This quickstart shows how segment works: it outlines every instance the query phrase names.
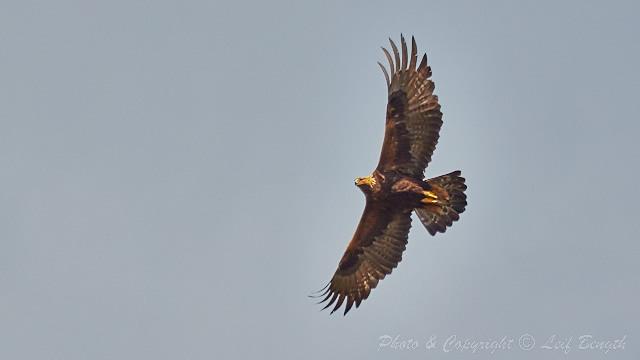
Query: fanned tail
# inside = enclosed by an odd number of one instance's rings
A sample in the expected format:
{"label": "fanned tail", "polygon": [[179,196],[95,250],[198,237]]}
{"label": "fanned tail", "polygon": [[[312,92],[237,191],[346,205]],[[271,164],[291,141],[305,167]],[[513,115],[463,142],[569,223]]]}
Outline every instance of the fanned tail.
{"label": "fanned tail", "polygon": [[467,204],[466,197],[464,192],[467,188],[465,184],[465,180],[461,175],[461,171],[455,171],[448,174],[426,180],[431,189],[423,192],[425,198],[421,201],[425,206],[415,209],[417,216],[431,235],[435,235],[438,231],[444,233],[453,223],[459,219],[459,215],[464,211]]}

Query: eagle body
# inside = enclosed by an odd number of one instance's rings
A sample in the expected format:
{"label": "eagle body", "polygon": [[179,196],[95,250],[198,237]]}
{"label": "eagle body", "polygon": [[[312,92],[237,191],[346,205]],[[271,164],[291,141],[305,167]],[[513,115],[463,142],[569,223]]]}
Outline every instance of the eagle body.
{"label": "eagle body", "polygon": [[434,86],[426,56],[417,65],[417,45],[412,36],[410,57],[405,40],[401,35],[401,52],[390,38],[390,44],[394,55],[382,48],[389,65],[389,71],[380,63],[387,85],[388,97],[384,138],[379,163],[370,176],[355,178],[355,183],[365,195],[366,203],[361,219],[344,253],[332,278],[318,296],[324,298],[321,302],[328,302],[324,308],[335,304],[332,313],[345,304],[345,316],[354,304],[357,308],[383,278],[397,266],[406,247],[413,211],[431,235],[445,231],[457,220],[467,205],[465,180],[459,171],[428,179],[424,178],[424,172],[436,147],[442,122],[442,114],[437,96],[433,94]]}
{"label": "eagle body", "polygon": [[367,202],[372,202],[376,201],[397,208],[407,208],[412,209],[420,205],[420,201],[423,199],[422,192],[431,190],[431,186],[427,182],[400,174],[394,171],[382,173],[376,170],[368,177],[356,179],[356,184],[364,194]]}

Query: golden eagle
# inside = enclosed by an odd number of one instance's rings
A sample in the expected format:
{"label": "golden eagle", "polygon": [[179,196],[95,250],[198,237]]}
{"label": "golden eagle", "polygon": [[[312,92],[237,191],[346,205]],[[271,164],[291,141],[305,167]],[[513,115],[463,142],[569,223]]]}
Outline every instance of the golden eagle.
{"label": "golden eagle", "polygon": [[411,214],[413,210],[431,235],[446,231],[466,208],[465,180],[458,171],[430,179],[424,179],[424,172],[438,141],[442,118],[437,96],[433,94],[434,82],[429,79],[432,74],[425,54],[417,66],[417,46],[413,36],[411,43],[411,54],[409,58],[405,39],[401,35],[401,56],[395,43],[389,39],[393,54],[393,58],[388,49],[382,48],[390,67],[390,72],[378,61],[387,82],[388,96],[385,133],[379,164],[370,176],[355,179],[355,184],[365,194],[366,204],[361,219],[333,277],[317,297],[325,297],[320,303],[328,301],[323,310],[335,304],[332,314],[346,301],[344,314],[367,298],[374,287],[399,264],[406,246],[411,223]]}

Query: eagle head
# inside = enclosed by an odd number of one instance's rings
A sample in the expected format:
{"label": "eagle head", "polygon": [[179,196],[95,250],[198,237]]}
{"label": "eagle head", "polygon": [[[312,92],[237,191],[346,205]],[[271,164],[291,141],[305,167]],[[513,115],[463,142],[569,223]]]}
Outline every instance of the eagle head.
{"label": "eagle head", "polygon": [[372,176],[369,176],[365,177],[359,177],[355,179],[355,185],[359,187],[362,191],[366,193],[371,192],[373,188],[376,184],[376,179]]}

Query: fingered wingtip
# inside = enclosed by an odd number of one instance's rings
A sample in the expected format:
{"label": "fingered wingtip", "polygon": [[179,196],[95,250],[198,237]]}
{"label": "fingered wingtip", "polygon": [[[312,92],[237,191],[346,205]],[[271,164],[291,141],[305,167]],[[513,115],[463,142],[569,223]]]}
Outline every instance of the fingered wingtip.
{"label": "fingered wingtip", "polygon": [[328,296],[334,295],[330,298],[332,299],[322,308],[322,310],[326,309],[332,305],[335,301],[337,298],[339,294],[337,293],[330,294],[332,293],[330,293],[321,303],[325,301],[330,297]]}
{"label": "fingered wingtip", "polygon": [[330,282],[328,282],[324,287],[319,290],[315,291],[308,295],[306,295],[310,298],[319,298],[326,295],[329,291],[330,289],[328,288],[330,284]]}
{"label": "fingered wingtip", "polygon": [[[408,43],[403,33],[400,33],[400,43],[398,46],[390,36],[388,40],[391,48],[388,51],[385,47],[381,47],[389,64],[389,70],[388,75],[389,79],[389,83],[391,83],[395,77],[397,73],[404,71],[416,71],[417,57],[417,46],[414,35],[411,36],[411,47],[409,51]],[[386,72],[387,68],[382,70]],[[391,86],[388,83],[388,88]]]}

